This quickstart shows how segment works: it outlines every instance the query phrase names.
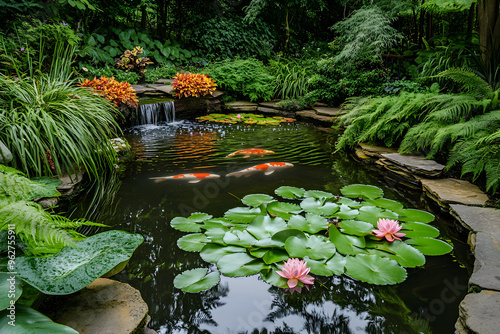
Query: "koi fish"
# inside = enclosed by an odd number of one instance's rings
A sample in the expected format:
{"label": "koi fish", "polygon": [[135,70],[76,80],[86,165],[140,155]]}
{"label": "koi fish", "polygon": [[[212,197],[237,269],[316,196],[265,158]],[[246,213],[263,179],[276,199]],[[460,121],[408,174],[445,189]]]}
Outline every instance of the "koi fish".
{"label": "koi fish", "polygon": [[201,180],[215,178],[220,178],[220,175],[216,174],[202,173],[192,173],[188,174],[183,174],[171,176],[159,177],[149,178],[155,180],[155,184],[160,182],[171,179],[176,179],[189,180],[188,183],[197,183],[201,181]]}
{"label": "koi fish", "polygon": [[258,165],[239,171],[227,174],[226,177],[234,176],[239,177],[244,176],[242,175],[248,176],[252,174],[260,171],[264,172],[265,175],[269,175],[273,173],[277,170],[283,168],[293,167],[293,164],[289,163],[281,162],[272,162],[270,163],[262,164]]}
{"label": "koi fish", "polygon": [[262,149],[242,149],[244,150],[239,150],[228,155],[224,158],[229,158],[234,156],[237,155],[243,155],[243,158],[247,158],[251,156],[252,155],[256,155],[263,156],[269,154],[273,154],[276,152]]}

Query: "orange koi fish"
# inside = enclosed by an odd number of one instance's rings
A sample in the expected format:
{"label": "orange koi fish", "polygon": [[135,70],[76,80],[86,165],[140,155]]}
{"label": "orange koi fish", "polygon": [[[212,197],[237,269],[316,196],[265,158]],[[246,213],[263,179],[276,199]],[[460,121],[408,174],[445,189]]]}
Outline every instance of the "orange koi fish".
{"label": "orange koi fish", "polygon": [[269,154],[274,154],[275,152],[273,151],[261,149],[242,149],[244,150],[239,150],[228,155],[224,158],[229,158],[234,156],[237,155],[243,155],[243,158],[247,158],[253,155],[263,156]]}
{"label": "orange koi fish", "polygon": [[183,174],[171,176],[159,177],[149,178],[155,180],[155,184],[166,180],[172,179],[189,180],[188,183],[197,183],[201,181],[201,180],[215,178],[220,178],[220,175],[216,174],[202,173],[191,173],[187,174]]}
{"label": "orange koi fish", "polygon": [[277,170],[280,169],[284,168],[293,167],[293,164],[289,163],[281,162],[273,162],[269,163],[257,165],[240,171],[239,171],[227,174],[226,177],[234,176],[239,177],[244,176],[242,175],[248,176],[252,174],[260,171],[264,172],[265,175],[269,175],[273,173]]}

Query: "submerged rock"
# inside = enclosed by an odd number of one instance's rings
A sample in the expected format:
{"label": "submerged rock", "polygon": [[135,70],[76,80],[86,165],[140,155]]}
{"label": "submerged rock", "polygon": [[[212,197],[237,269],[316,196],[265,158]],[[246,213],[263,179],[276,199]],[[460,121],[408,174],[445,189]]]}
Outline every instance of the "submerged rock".
{"label": "submerged rock", "polygon": [[500,308],[500,292],[484,290],[479,293],[469,293],[460,304],[459,312],[460,316],[456,324],[456,330],[455,334],[467,334],[471,333],[490,334],[494,334],[498,333],[500,326],[500,318],[498,315],[498,311]]}

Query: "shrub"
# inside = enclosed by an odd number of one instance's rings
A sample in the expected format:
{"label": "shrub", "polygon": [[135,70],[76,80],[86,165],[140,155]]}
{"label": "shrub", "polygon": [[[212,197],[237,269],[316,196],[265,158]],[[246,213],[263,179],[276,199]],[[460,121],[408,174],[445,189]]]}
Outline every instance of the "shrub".
{"label": "shrub", "polygon": [[287,61],[283,59],[279,59],[278,61],[271,61],[269,69],[271,73],[275,76],[274,91],[276,96],[282,99],[297,99],[306,95],[309,87],[308,79],[312,74],[311,70],[303,65],[293,61]]}
{"label": "shrub", "polygon": [[126,50],[120,58],[120,59],[115,62],[115,66],[120,69],[125,70],[129,70],[133,71],[137,73],[142,77],[146,71],[146,65],[153,64],[150,59],[146,57],[142,58],[137,55],[143,53],[143,47],[137,46],[132,49],[132,51]]}
{"label": "shrub", "polygon": [[109,78],[105,77],[101,77],[97,79],[94,78],[92,81],[86,79],[78,86],[85,87],[90,87],[94,89],[102,92],[104,98],[113,102],[116,108],[121,104],[126,105],[130,107],[136,107],[138,104],[137,94],[136,96],[135,91],[128,82],[120,82],[116,81],[113,77]]}
{"label": "shrub", "polygon": [[127,82],[131,84],[136,84],[140,81],[140,76],[135,72],[119,70],[119,69],[106,65],[102,67],[98,68],[88,64],[83,64],[80,66],[81,70],[79,74],[85,79],[93,80],[94,78],[105,77],[114,77],[116,81],[121,82]]}
{"label": "shrub", "polygon": [[174,82],[172,85],[176,91],[176,95],[180,98],[193,96],[198,97],[210,94],[215,90],[217,85],[214,83],[213,79],[206,74],[184,73],[178,73],[174,78]]}
{"label": "shrub", "polygon": [[166,64],[163,64],[163,65],[153,69],[149,70],[145,73],[145,78],[146,82],[152,83],[156,83],[159,79],[166,78],[170,78],[174,77],[177,73],[177,71],[175,67],[174,66],[170,66]]}

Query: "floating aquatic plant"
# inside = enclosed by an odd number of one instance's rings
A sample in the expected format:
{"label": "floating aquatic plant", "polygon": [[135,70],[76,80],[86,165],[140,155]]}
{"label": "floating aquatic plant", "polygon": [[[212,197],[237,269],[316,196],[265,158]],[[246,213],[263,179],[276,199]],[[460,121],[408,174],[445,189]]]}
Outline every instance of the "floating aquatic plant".
{"label": "floating aquatic plant", "polygon": [[229,123],[233,124],[240,123],[250,124],[265,125],[278,125],[284,122],[293,122],[296,120],[292,118],[283,117],[279,116],[270,117],[266,117],[262,115],[249,113],[229,114],[223,114],[213,113],[205,116],[197,117],[197,120],[201,122],[205,121],[209,121],[221,123]]}
{"label": "floating aquatic plant", "polygon": [[[407,275],[406,269],[425,265],[425,255],[442,255],[452,251],[452,246],[438,238],[439,230],[428,224],[434,220],[433,214],[420,210],[404,208],[400,202],[384,198],[382,189],[374,186],[357,184],[343,187],[339,196],[328,192],[287,186],[278,187],[274,192],[284,200],[265,194],[253,194],[245,196],[241,201],[246,206],[229,209],[220,219],[204,213],[194,213],[188,217],[175,217],[170,224],[174,229],[191,233],[180,238],[176,244],[185,251],[197,251],[205,262],[216,264],[218,270],[207,273],[207,269],[199,268],[182,273],[175,278],[174,286],[188,292],[195,292],[209,289],[218,283],[220,274],[232,277],[238,277],[259,274],[263,280],[274,286],[295,291],[313,282],[311,274],[321,276],[346,275],[358,280],[379,285],[396,284],[405,280]],[[390,241],[389,235],[397,237]]]}

